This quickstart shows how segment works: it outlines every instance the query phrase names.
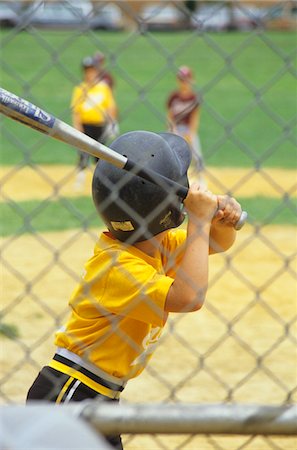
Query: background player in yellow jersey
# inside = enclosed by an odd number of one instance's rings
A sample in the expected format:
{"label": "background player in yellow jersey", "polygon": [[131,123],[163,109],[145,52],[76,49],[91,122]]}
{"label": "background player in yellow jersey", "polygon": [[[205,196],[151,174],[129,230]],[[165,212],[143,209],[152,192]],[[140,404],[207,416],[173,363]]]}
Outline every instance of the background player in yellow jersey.
{"label": "background player in yellow jersey", "polygon": [[[103,161],[98,161],[93,178],[93,199],[96,207],[107,228],[101,233],[91,258],[87,261],[83,275],[70,300],[71,313],[67,322],[56,334],[55,343],[58,349],[49,364],[41,370],[28,393],[28,400],[47,400],[58,403],[94,398],[106,401],[117,401],[127,382],[141,373],[155,349],[163,328],[170,312],[190,313],[199,310],[204,302],[208,285],[209,254],[227,250],[234,242],[236,233],[234,226],[241,216],[241,207],[236,200],[227,196],[217,196],[195,184],[191,186],[184,202],[170,189],[155,185],[131,173],[119,169]],[[112,143],[111,148],[130,159],[183,185],[188,188],[187,172],[191,161],[191,151],[186,141],[181,137],[170,133],[156,133],[140,131],[123,134]],[[118,449],[122,448],[120,435],[108,439]],[[178,229],[185,217],[185,210],[188,218],[186,227]]]}
{"label": "background player in yellow jersey", "polygon": [[[98,65],[97,60],[92,57],[85,57],[82,63],[83,75],[83,82],[74,88],[72,96],[71,104],[73,120],[73,126],[80,131],[86,134],[94,139],[103,143],[105,134],[108,126],[116,120],[117,116],[117,109],[111,88],[104,80],[98,78]],[[79,188],[83,186],[85,178],[85,170],[91,157],[97,162],[97,158],[90,156],[83,152],[79,152],[78,167],[78,173],[75,187]]]}

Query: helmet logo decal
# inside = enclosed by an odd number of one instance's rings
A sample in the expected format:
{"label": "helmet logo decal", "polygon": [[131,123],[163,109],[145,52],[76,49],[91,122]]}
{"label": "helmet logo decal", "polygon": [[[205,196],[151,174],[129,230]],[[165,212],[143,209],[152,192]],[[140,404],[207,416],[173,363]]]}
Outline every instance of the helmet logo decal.
{"label": "helmet logo decal", "polygon": [[169,211],[160,221],[159,223],[165,228],[169,226],[170,226],[171,222],[171,217],[170,217],[172,213],[172,211]]}
{"label": "helmet logo decal", "polygon": [[123,231],[125,232],[132,231],[135,229],[131,221],[123,221],[119,222],[115,221],[111,221],[111,224],[114,230],[117,231]]}

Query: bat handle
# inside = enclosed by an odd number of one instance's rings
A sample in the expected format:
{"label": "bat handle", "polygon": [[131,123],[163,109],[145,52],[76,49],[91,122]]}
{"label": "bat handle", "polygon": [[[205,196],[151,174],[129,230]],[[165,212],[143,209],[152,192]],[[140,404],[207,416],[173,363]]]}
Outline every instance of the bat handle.
{"label": "bat handle", "polygon": [[239,230],[243,227],[247,220],[248,216],[247,212],[246,211],[242,211],[241,215],[239,219],[234,228],[238,231]]}
{"label": "bat handle", "polygon": [[[177,183],[167,178],[162,175],[151,170],[147,168],[144,168],[137,164],[127,159],[126,158],[126,163],[122,168],[127,171],[131,171],[141,177],[150,181],[155,184],[165,188],[169,186],[175,190],[176,195],[180,197],[184,201],[188,193],[188,188]],[[244,225],[246,221],[248,216],[246,211],[242,211],[240,218],[234,227],[236,230],[240,230]]]}
{"label": "bat handle", "polygon": [[[234,228],[238,231],[244,226],[246,222],[248,217],[248,213],[246,211],[242,211],[241,215],[239,219],[235,225]],[[188,188],[187,188],[180,186],[180,189],[178,189],[178,193],[183,199],[183,201],[186,197],[188,192]]]}

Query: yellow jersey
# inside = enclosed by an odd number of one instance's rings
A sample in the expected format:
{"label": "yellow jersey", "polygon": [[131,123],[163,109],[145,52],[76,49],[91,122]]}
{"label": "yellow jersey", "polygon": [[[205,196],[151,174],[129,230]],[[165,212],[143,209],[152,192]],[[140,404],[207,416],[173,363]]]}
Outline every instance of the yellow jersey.
{"label": "yellow jersey", "polygon": [[84,82],[74,88],[71,103],[71,107],[75,113],[79,114],[81,123],[95,125],[104,124],[109,121],[110,117],[109,111],[116,106],[115,104],[111,89],[105,82],[98,82],[96,85],[89,86]]}
{"label": "yellow jersey", "polygon": [[94,253],[85,266],[85,271],[79,284],[73,293],[69,303],[72,311],[69,319],[64,327],[57,332],[55,342],[59,349],[65,349],[88,363],[89,368],[93,367],[117,379],[125,381],[140,374],[146,365],[156,347],[159,338],[166,321],[165,304],[167,294],[174,279],[176,270],[182,257],[186,230],[168,230],[162,243],[161,251],[154,257],[149,256],[133,246],[129,246],[113,238],[106,232],[102,233],[95,247]]}

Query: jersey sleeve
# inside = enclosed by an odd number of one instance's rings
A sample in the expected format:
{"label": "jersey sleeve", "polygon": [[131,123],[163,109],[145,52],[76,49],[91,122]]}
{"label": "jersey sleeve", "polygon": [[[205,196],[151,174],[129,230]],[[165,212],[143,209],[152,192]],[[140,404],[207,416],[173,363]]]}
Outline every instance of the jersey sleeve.
{"label": "jersey sleeve", "polygon": [[168,231],[162,243],[162,255],[163,265],[166,275],[172,278],[175,278],[178,269],[180,265],[185,252],[186,230],[181,228],[182,229],[170,230]]}
{"label": "jersey sleeve", "polygon": [[200,104],[200,100],[198,95],[194,94],[193,97],[193,111],[197,110],[199,108]]}
{"label": "jersey sleeve", "polygon": [[136,320],[159,326],[163,325],[164,319],[166,298],[171,285],[175,279],[160,273],[153,267],[140,259],[131,258],[131,260],[124,260],[121,265],[121,261],[113,267],[109,274],[104,295],[100,302],[104,308],[115,314],[127,316]]}

